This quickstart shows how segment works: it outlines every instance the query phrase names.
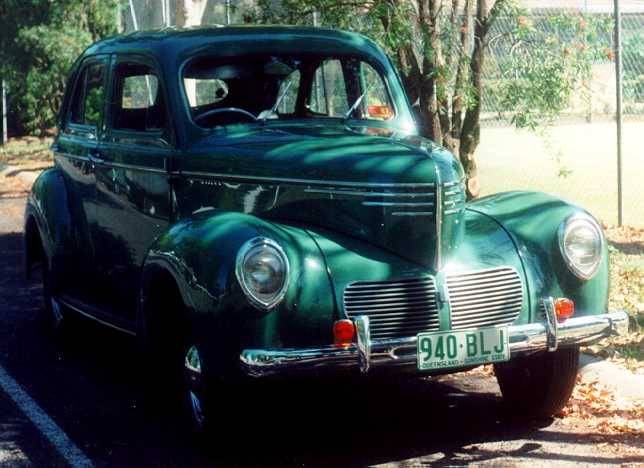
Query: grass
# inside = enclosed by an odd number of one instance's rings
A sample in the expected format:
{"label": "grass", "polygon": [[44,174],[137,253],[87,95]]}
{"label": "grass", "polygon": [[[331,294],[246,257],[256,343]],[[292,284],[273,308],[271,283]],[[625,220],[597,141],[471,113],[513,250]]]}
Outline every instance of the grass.
{"label": "grass", "polygon": [[52,154],[49,148],[52,142],[52,138],[24,137],[19,138],[12,138],[4,145],[0,147],[0,163],[4,164],[21,166],[19,167],[47,166],[51,165],[53,158]]}
{"label": "grass", "polygon": [[[548,131],[548,137],[540,137],[531,132],[516,130],[511,127],[486,127],[482,129],[480,146],[477,155],[482,195],[510,190],[534,190],[552,193],[583,206],[609,226],[617,223],[617,173],[615,124],[611,122],[564,124],[551,127]],[[642,148],[642,136],[644,132],[644,122],[624,122],[623,132],[623,208],[625,225],[644,227],[644,152]],[[558,176],[561,171],[571,171],[567,177]]]}

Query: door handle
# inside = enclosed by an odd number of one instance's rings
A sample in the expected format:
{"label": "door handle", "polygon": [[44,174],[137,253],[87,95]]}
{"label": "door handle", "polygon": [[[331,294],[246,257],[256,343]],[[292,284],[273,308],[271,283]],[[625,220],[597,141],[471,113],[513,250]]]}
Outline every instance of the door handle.
{"label": "door handle", "polygon": [[89,161],[93,164],[99,164],[104,162],[101,151],[97,149],[90,149],[88,153],[88,157]]}

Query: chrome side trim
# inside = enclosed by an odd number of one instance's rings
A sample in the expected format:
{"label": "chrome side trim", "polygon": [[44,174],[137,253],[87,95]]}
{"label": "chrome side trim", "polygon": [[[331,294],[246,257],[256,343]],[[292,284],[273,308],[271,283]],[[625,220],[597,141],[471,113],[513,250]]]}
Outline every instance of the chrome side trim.
{"label": "chrome side trim", "polygon": [[405,193],[385,192],[359,191],[336,189],[331,188],[327,189],[322,188],[316,189],[306,188],[303,192],[310,193],[314,193],[336,195],[362,196],[369,197],[408,197],[412,198],[421,197],[428,197],[433,198],[435,194],[434,192],[409,192]]}
{"label": "chrome side trim", "polygon": [[208,178],[215,178],[239,181],[255,181],[301,185],[320,185],[330,187],[334,186],[356,188],[362,187],[377,188],[433,188],[435,183],[391,183],[347,181],[312,179],[286,178],[268,177],[248,175],[231,174],[197,171],[182,171],[181,174],[189,177]]}
{"label": "chrome side trim", "polygon": [[109,167],[120,168],[130,170],[163,174],[167,174],[167,171],[164,169],[147,167],[145,166],[134,165],[122,163],[117,163],[104,160],[100,161],[99,165]]}
{"label": "chrome side trim", "polygon": [[77,307],[61,298],[58,298],[58,301],[66,307],[83,316],[96,322],[114,329],[121,332],[132,336],[136,336],[136,332],[131,330],[120,327],[109,322],[98,318],[91,314]]}
{"label": "chrome side trim", "polygon": [[56,152],[55,152],[54,156],[62,157],[74,160],[88,162],[90,161],[88,157],[78,156],[79,155],[74,155],[67,153],[65,153],[58,151]]}
{"label": "chrome side trim", "polygon": [[102,166],[110,167],[119,168],[130,170],[163,174],[167,174],[167,170],[163,169],[122,163],[118,163],[104,160],[105,159],[94,159],[90,157],[85,157],[61,152],[57,152],[56,155],[57,156],[79,161],[90,162]]}
{"label": "chrome side trim", "polygon": [[390,202],[368,201],[363,201],[361,205],[368,206],[372,206],[395,207],[433,207],[435,203],[431,202]]}
{"label": "chrome side trim", "polygon": [[[343,349],[332,345],[318,348],[264,350],[260,349],[244,349],[240,355],[240,362],[243,372],[252,377],[261,377],[286,373],[302,373],[321,370],[337,371],[343,369],[360,369],[360,353],[365,353],[370,348],[369,369],[384,368],[407,367],[412,369],[417,368],[417,337],[372,340],[369,348],[363,346],[362,352],[356,344]],[[591,343],[616,333],[624,333],[628,327],[628,316],[623,310],[610,313],[590,316],[573,317],[559,324],[558,331],[558,341],[560,346],[573,346]],[[510,350],[512,358],[519,356],[548,350],[546,323],[533,323],[508,327]]]}
{"label": "chrome side trim", "polygon": [[391,215],[394,216],[433,216],[434,214],[433,212],[429,211],[420,211],[416,212],[392,212]]}

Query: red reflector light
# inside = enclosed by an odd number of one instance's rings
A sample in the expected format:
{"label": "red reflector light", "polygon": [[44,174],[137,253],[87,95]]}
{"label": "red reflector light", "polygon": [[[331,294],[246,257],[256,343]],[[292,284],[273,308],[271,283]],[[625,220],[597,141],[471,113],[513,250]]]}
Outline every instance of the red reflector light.
{"label": "red reflector light", "polygon": [[574,303],[571,299],[565,298],[557,298],[554,302],[555,313],[557,320],[561,322],[573,316],[575,307]]}
{"label": "red reflector light", "polygon": [[335,321],[333,327],[334,343],[339,346],[345,346],[353,342],[355,334],[355,327],[353,321],[346,319]]}

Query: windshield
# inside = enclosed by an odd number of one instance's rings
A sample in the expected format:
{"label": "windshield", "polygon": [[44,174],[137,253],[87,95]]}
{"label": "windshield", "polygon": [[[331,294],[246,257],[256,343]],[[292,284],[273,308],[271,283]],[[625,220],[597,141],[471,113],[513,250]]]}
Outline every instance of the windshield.
{"label": "windshield", "polygon": [[245,122],[307,118],[319,119],[338,118],[364,119],[385,121],[394,118],[394,109],[383,78],[376,68],[362,60],[352,57],[262,55],[238,57],[234,59],[208,56],[195,59],[184,68],[183,81],[190,112],[195,123],[206,128]]}

